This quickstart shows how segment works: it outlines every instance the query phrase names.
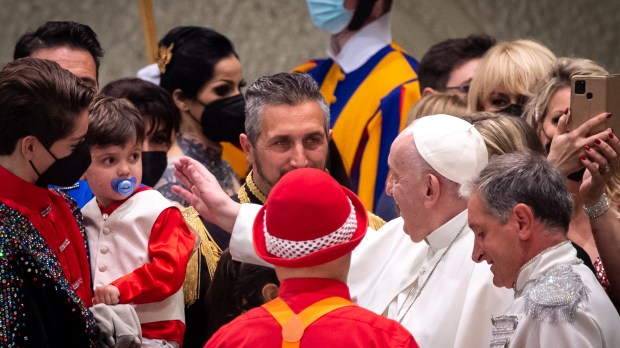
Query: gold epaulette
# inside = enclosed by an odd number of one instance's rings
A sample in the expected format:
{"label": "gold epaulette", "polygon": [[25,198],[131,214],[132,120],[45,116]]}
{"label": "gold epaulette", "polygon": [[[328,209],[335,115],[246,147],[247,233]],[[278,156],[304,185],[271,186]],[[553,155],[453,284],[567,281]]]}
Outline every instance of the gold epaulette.
{"label": "gold epaulette", "polygon": [[375,230],[378,230],[387,223],[387,222],[378,216],[370,212],[367,212],[368,216],[369,227],[370,227]]}
{"label": "gold epaulette", "polygon": [[207,265],[210,278],[212,279],[219,260],[221,256],[222,251],[216,243],[202,222],[198,213],[194,208],[190,206],[182,210],[182,214],[187,224],[199,238],[199,252],[194,251],[191,256],[187,266],[186,274],[183,286],[184,292],[185,305],[190,305],[194,303],[199,296],[200,285],[201,263],[200,253],[204,256]]}

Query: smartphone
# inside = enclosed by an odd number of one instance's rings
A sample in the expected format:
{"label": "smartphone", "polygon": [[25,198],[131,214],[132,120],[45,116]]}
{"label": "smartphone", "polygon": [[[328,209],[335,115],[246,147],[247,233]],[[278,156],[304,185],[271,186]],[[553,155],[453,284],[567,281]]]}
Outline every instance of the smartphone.
{"label": "smartphone", "polygon": [[604,123],[590,131],[590,135],[603,131],[608,128],[612,128],[616,134],[620,134],[620,101],[620,75],[616,74],[614,75],[595,76],[585,75],[576,75],[571,78],[570,117],[568,121],[568,129],[575,129],[591,118],[605,112],[610,112],[614,115]]}

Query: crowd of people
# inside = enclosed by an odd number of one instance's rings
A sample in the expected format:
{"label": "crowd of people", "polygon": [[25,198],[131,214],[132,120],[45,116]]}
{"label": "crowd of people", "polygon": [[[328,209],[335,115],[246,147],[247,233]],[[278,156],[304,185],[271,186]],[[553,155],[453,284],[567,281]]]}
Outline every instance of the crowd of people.
{"label": "crowd of people", "polygon": [[501,42],[482,34],[444,40],[432,46],[419,62],[392,40],[390,26],[391,0],[328,1],[307,0],[310,17],[318,28],[330,34],[327,58],[310,60],[288,71],[260,77],[245,89],[241,59],[227,36],[202,26],[174,27],[160,40],[157,63],[99,88],[99,67],[105,52],[89,25],[68,21],[48,22],[20,37],[15,46],[14,59],[0,70],[0,323],[0,347],[481,347],[620,347],[620,141],[608,122],[613,114],[586,115],[583,125],[570,122],[578,111],[569,109],[574,76],[607,76],[609,71],[588,58],[558,57],[541,43],[528,39]]}

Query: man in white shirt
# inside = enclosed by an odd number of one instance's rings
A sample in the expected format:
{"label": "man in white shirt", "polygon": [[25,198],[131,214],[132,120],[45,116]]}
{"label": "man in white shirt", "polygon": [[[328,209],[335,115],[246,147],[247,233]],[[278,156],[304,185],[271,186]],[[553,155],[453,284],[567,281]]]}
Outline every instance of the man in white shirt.
{"label": "man in white shirt", "polygon": [[504,314],[493,318],[491,347],[620,347],[620,318],[609,298],[593,274],[576,256],[576,252],[566,237],[573,206],[572,197],[566,186],[564,176],[540,155],[529,152],[517,152],[496,157],[464,191],[473,192],[468,204],[469,224],[475,235],[475,244],[471,259],[478,262],[486,261],[491,267],[495,286],[514,289],[515,302]]}
{"label": "man in white shirt", "polygon": [[[494,288],[487,265],[475,264],[469,256],[473,247],[473,236],[466,223],[466,199],[459,196],[459,188],[462,183],[476,176],[488,162],[488,153],[480,134],[467,122],[452,116],[437,115],[420,119],[400,134],[392,146],[389,163],[395,176],[388,186],[388,192],[393,195],[401,210],[402,218],[395,219],[377,231],[370,229],[353,255],[351,270],[348,281],[353,297],[362,306],[401,322],[414,336],[421,347],[477,347],[488,346],[491,327],[490,315],[508,308],[513,299],[509,290]],[[191,159],[184,159],[176,165],[181,178],[191,192],[178,187],[174,190],[194,205],[203,216],[225,229],[233,231],[230,247],[234,258],[241,261],[264,264],[255,254],[252,244],[251,227],[260,206],[234,203],[219,189],[211,174]]]}

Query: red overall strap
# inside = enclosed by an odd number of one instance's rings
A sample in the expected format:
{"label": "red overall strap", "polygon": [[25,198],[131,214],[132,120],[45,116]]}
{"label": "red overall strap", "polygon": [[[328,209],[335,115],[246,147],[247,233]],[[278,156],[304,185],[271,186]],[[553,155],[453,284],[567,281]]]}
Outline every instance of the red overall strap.
{"label": "red overall strap", "polygon": [[282,345],[283,348],[298,348],[305,329],[315,321],[324,315],[336,309],[347,306],[355,306],[351,301],[341,297],[330,297],[314,303],[303,310],[296,315],[289,306],[281,299],[277,298],[267,303],[262,306],[271,314],[282,327],[283,344]]}

